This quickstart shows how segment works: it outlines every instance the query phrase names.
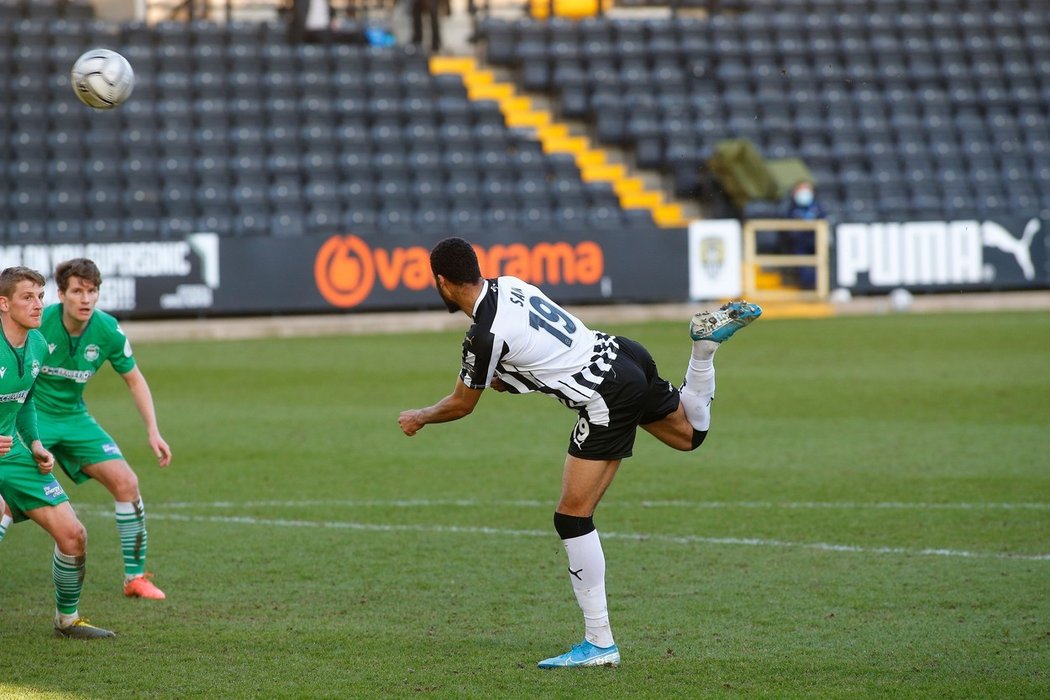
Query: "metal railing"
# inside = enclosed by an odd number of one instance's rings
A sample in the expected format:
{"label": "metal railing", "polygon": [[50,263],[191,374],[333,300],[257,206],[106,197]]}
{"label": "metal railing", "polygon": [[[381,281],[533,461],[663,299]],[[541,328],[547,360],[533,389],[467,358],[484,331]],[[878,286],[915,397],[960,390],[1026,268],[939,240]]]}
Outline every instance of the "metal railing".
{"label": "metal railing", "polygon": [[[290,17],[294,9],[294,0],[145,0],[146,19],[151,22],[170,20],[181,20],[185,21],[202,20],[225,22],[237,19],[276,19]],[[333,22],[343,18],[362,19],[378,13],[387,13],[392,9],[396,0],[329,0],[328,5]]]}

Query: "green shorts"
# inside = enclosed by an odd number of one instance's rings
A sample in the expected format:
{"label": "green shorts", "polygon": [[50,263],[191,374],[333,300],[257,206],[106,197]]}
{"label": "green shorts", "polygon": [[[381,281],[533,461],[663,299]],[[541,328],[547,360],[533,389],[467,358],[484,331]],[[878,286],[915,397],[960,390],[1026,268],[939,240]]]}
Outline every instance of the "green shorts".
{"label": "green shorts", "polygon": [[16,441],[17,448],[0,460],[0,494],[12,512],[15,522],[25,520],[27,511],[47,506],[56,506],[69,500],[66,493],[53,474],[40,474],[35,461],[30,453]]}
{"label": "green shorts", "polygon": [[124,458],[118,446],[111,436],[100,426],[92,416],[85,412],[61,415],[49,414],[38,409],[38,421],[40,438],[44,446],[54,454],[56,461],[67,475],[77,484],[87,481],[90,477],[81,471],[83,467],[111,460],[123,460]]}

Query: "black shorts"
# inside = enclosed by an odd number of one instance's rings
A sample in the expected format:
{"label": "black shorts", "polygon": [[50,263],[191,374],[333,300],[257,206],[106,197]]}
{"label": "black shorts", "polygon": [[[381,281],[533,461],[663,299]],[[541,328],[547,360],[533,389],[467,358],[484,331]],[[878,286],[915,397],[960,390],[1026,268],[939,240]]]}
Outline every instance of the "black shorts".
{"label": "black shorts", "polygon": [[680,401],[678,389],[659,376],[655,362],[649,353],[640,343],[624,337],[617,337],[619,352],[593,398],[578,410],[579,418],[570,438],[568,450],[569,455],[584,459],[605,461],[625,458],[631,456],[638,426],[658,421],[677,410]]}

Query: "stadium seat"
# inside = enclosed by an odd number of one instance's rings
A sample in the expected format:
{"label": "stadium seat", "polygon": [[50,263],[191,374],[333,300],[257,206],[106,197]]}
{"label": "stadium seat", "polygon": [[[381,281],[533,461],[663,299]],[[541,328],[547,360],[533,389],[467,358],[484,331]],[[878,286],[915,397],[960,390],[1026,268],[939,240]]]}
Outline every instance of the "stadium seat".
{"label": "stadium seat", "polygon": [[448,210],[441,206],[434,204],[420,207],[413,212],[412,223],[418,230],[431,231],[440,231],[444,230],[448,227],[449,219],[449,215]]}
{"label": "stadium seat", "polygon": [[340,165],[337,155],[330,150],[310,148],[299,159],[301,169],[299,173],[304,174],[307,181],[324,179],[329,180],[337,180],[340,172]]}
{"label": "stadium seat", "polygon": [[317,206],[309,208],[304,217],[304,229],[306,234],[323,235],[330,234],[335,232],[339,229],[342,216],[339,207],[331,206]]}
{"label": "stadium seat", "polygon": [[508,66],[512,64],[515,56],[514,49],[516,42],[516,29],[514,21],[488,16],[478,22],[478,35],[485,43],[485,52],[487,60],[494,65],[501,66]]}
{"label": "stadium seat", "polygon": [[409,187],[411,195],[415,202],[419,205],[424,202],[440,201],[444,201],[446,182],[444,178],[439,174],[435,174],[421,173],[417,171],[411,181]]}
{"label": "stadium seat", "polygon": [[361,233],[370,233],[376,231],[378,227],[375,211],[370,207],[364,208],[351,207],[341,212],[340,220],[340,224],[343,229],[350,232]]}
{"label": "stadium seat", "polygon": [[445,150],[442,156],[442,163],[445,170],[450,176],[460,173],[467,172],[478,172],[476,155],[473,151],[461,150],[455,147],[450,147],[446,141]]}
{"label": "stadium seat", "polygon": [[445,192],[451,201],[457,203],[466,203],[476,198],[481,188],[480,180],[476,170],[465,170],[463,171],[451,173],[445,183]]}
{"label": "stadium seat", "polygon": [[[269,215],[257,210],[239,211],[232,218],[231,225],[232,235],[240,237],[261,236],[269,233],[270,220]],[[170,231],[168,235],[175,235],[181,226]],[[181,222],[183,219],[173,219],[172,222]]]}
{"label": "stadium seat", "polygon": [[11,242],[19,244],[37,243],[44,241],[46,234],[46,224],[45,217],[32,218],[29,212],[20,214],[19,218],[7,223],[7,237]]}
{"label": "stadium seat", "polygon": [[409,204],[395,203],[393,204],[385,204],[378,213],[377,219],[377,223],[380,229],[386,232],[395,234],[408,232],[412,229],[414,218],[414,210]]}
{"label": "stadium seat", "polygon": [[455,203],[450,209],[448,218],[450,229],[467,233],[476,233],[482,230],[483,226],[481,210],[469,203]]}
{"label": "stadium seat", "polygon": [[653,220],[651,210],[642,208],[628,208],[623,210],[623,219],[625,224],[631,228],[646,230],[647,229],[655,229],[656,225]]}
{"label": "stadium seat", "polygon": [[305,234],[304,218],[301,211],[284,210],[276,213],[271,217],[269,224],[269,230],[272,235],[280,237],[298,237]]}
{"label": "stadium seat", "polygon": [[121,235],[125,238],[132,240],[138,240],[154,238],[158,235],[159,229],[159,220],[155,216],[141,217],[136,217],[132,216],[123,220],[121,227]]}

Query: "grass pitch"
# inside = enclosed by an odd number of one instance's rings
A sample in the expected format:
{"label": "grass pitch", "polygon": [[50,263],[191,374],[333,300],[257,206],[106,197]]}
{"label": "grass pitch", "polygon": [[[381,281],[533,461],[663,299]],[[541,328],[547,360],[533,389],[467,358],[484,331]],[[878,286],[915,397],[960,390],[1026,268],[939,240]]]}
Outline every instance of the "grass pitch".
{"label": "grass pitch", "polygon": [[[176,459],[167,471],[156,468],[124,383],[108,370],[87,389],[90,407],[120,443],[139,474],[149,516],[149,567],[170,597],[164,602],[125,600],[120,594],[120,559],[110,500],[98,483],[68,488],[90,534],[88,577],[81,612],[120,635],[110,642],[83,643],[51,638],[50,540],[32,524],[14,525],[0,548],[0,697],[6,698],[745,697],[1049,697],[1050,680],[1050,314],[1022,313],[761,321],[719,350],[713,432],[698,453],[675,453],[643,433],[595,516],[606,552],[612,625],[625,660],[620,668],[540,672],[534,663],[580,641],[582,625],[551,518],[573,414],[545,397],[485,394],[475,415],[404,438],[395,421],[400,410],[430,404],[452,389],[458,367],[459,333],[135,346]],[[668,379],[679,381],[690,350],[683,323],[603,326],[646,343]]]}

